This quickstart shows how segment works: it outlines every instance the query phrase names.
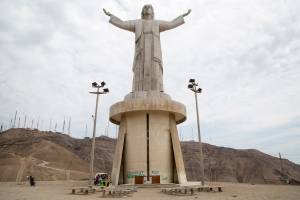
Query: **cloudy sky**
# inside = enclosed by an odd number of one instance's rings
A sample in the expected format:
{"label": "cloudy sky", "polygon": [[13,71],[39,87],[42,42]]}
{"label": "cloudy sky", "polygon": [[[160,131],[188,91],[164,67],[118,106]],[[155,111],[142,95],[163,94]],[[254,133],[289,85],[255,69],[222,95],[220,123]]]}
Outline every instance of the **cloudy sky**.
{"label": "cloudy sky", "polygon": [[204,90],[199,99],[202,137],[204,142],[235,148],[254,148],[276,156],[281,152],[284,157],[300,164],[300,4],[299,0],[205,0],[197,1],[187,0],[183,1],[173,0],[160,1],[102,0],[29,0],[0,0],[0,23],[0,123],[7,128],[17,109],[16,127],[20,116],[20,126],[24,126],[24,117],[27,116],[27,126],[31,127],[32,119],[35,127],[39,118],[39,129],[48,130],[52,119],[52,131],[57,122],[57,130],[61,131],[64,118],[68,121],[71,116],[71,134],[75,137],[81,138],[85,136],[85,127],[87,123],[89,136],[92,132],[92,119],[95,103],[95,96],[87,92],[92,91],[91,82],[104,80],[111,92],[100,97],[100,102],[97,135],[106,134],[116,137],[116,126],[108,122],[109,107],[114,103],[121,100],[131,89],[134,34],[119,29],[108,23],[108,17],[100,10],[104,8],[123,19],[139,19],[142,6],[146,3],[150,3],[154,6],[156,19],[171,20],[191,8],[192,12],[185,20],[186,24],[161,34],[164,66],[164,78],[165,90],[174,99],[187,105],[187,121],[179,126],[181,140],[197,140],[196,118],[193,95],[186,87],[189,78],[195,78]]}

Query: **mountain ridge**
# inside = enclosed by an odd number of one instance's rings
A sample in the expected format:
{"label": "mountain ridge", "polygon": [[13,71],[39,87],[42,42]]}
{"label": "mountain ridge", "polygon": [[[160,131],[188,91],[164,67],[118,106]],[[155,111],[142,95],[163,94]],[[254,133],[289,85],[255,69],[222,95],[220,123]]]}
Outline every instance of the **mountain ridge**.
{"label": "mountain ridge", "polygon": [[[30,174],[35,176],[37,180],[66,180],[70,179],[79,180],[88,179],[91,141],[90,139],[76,139],[64,134],[27,129],[10,129],[0,134],[0,181],[18,181],[25,180],[26,176]],[[281,166],[279,158],[274,157],[255,149],[236,149],[224,147],[203,143],[204,164],[205,172],[205,179],[211,181],[222,181],[246,183],[282,183],[288,180],[294,183],[298,183],[300,179],[300,166],[286,159],[282,159],[283,170]],[[96,137],[95,160],[95,172],[111,172],[113,158],[116,140],[105,136]],[[200,181],[199,160],[199,147],[197,142],[189,141],[183,141],[181,145],[188,181]]]}

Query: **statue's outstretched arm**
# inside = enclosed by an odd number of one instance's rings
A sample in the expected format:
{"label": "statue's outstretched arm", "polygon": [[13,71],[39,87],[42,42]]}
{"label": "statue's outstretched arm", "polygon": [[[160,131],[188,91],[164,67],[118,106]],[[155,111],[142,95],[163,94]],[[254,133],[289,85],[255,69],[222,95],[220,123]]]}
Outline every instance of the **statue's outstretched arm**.
{"label": "statue's outstretched arm", "polygon": [[133,32],[135,31],[134,21],[133,20],[125,21],[122,20],[112,14],[108,11],[103,8],[103,11],[106,15],[110,17],[110,18],[109,22],[114,25],[122,29],[127,30]]}
{"label": "statue's outstretched arm", "polygon": [[175,28],[183,24],[184,22],[184,17],[190,14],[191,10],[190,8],[187,12],[179,16],[173,20],[171,21],[159,21],[159,28],[160,32],[161,32]]}

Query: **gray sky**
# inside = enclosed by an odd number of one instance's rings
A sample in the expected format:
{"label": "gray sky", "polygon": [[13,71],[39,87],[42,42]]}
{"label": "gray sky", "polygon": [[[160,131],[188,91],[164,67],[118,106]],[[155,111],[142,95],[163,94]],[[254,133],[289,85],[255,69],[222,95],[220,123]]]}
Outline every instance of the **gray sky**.
{"label": "gray sky", "polygon": [[71,130],[73,137],[85,137],[85,124],[88,124],[88,136],[92,133],[92,115],[94,111],[95,97],[87,92],[92,91],[91,82],[105,80],[111,92],[107,95],[101,96],[100,103],[97,135],[104,134],[107,126],[109,135],[115,137],[116,126],[108,122],[108,112],[110,105],[121,100],[131,90],[132,78],[132,66],[134,46],[134,34],[119,29],[108,23],[108,18],[100,11],[103,7],[123,19],[139,19],[142,6],[146,3],[150,3],[154,6],[156,19],[171,20],[191,8],[192,12],[186,19],[186,23],[178,28],[162,33],[161,38],[163,54],[165,91],[174,99],[187,105],[187,121],[180,125],[180,137],[184,140],[196,139],[197,134],[193,95],[186,87],[189,78],[195,78],[204,90],[199,99],[201,126],[203,141],[217,145],[238,148],[255,148],[276,156],[281,152],[285,158],[300,163],[300,22],[300,0],[216,0],[186,1],[170,0],[163,1],[99,0],[80,1],[72,0],[29,0],[0,0],[0,6],[0,96],[0,122],[7,127],[16,110],[23,126],[25,113],[27,117],[27,126],[30,126],[32,119],[36,120],[40,118],[39,129],[49,130],[49,123],[52,118],[52,130],[57,122],[57,130],[61,132],[63,119],[72,116]]}

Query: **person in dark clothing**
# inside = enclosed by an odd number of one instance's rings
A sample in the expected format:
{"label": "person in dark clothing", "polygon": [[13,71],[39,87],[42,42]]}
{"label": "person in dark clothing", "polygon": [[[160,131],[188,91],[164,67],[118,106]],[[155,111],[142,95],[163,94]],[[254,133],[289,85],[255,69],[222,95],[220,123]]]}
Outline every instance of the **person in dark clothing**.
{"label": "person in dark clothing", "polygon": [[100,180],[100,175],[98,173],[95,179],[94,184],[94,185],[98,185],[100,181],[99,178]]}
{"label": "person in dark clothing", "polygon": [[35,181],[33,176],[29,176],[30,187],[31,186],[35,186]]}

